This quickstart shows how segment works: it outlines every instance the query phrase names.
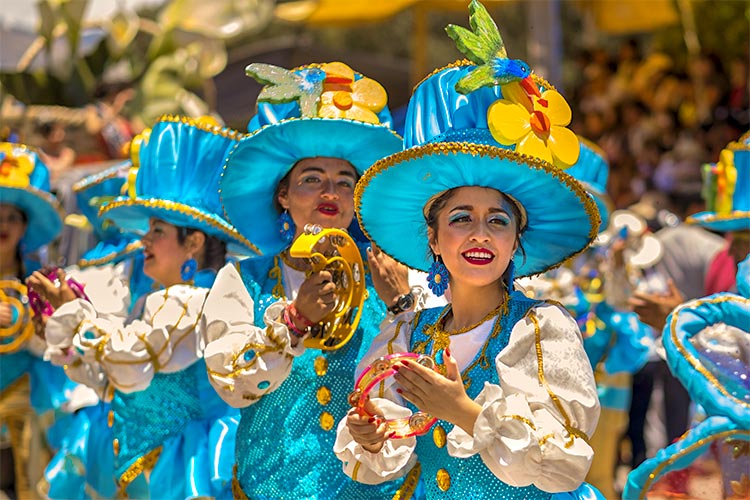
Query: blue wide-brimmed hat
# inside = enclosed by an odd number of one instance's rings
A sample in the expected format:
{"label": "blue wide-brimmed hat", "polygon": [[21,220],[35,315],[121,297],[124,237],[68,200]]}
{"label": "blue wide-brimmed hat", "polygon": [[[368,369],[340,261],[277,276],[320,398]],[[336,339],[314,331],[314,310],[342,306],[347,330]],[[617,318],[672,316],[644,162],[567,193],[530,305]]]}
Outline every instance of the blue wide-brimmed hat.
{"label": "blue wide-brimmed hat", "polygon": [[236,144],[242,134],[234,130],[221,127],[209,120],[170,116],[161,118],[147,134],[134,140],[131,149],[132,170],[128,179],[128,195],[119,197],[102,206],[99,214],[100,218],[108,219],[125,231],[141,233],[148,232],[149,218],[153,217],[177,226],[194,228],[227,242],[230,250],[241,253],[257,252],[256,248],[229,223],[223,218],[219,196],[219,181],[223,159],[230,148]]}
{"label": "blue wide-brimmed hat", "polygon": [[704,165],[703,170],[703,186],[702,195],[706,203],[706,210],[688,217],[685,222],[704,227],[711,230],[723,232],[750,230],[750,144],[746,141],[732,142],[721,152],[719,160],[716,164]]}
{"label": "blue wide-brimmed hat", "polygon": [[[564,127],[570,119],[569,107],[549,83],[538,77],[532,79],[540,94],[533,102],[535,106],[549,107],[549,114],[542,117],[551,133],[547,141],[539,140],[529,123],[536,115],[525,112],[526,95],[518,83],[502,86],[484,86],[465,95],[456,90],[457,82],[466,80],[478,66],[468,61],[460,61],[432,73],[416,87],[409,103],[404,136],[405,150],[379,161],[364,174],[355,191],[355,206],[363,231],[384,251],[400,262],[426,272],[431,264],[425,215],[429,201],[446,190],[464,186],[478,186],[496,189],[514,200],[522,211],[521,241],[526,257],[518,250],[515,260],[516,277],[533,275],[554,267],[586,248],[598,232],[600,222],[596,205],[580,183],[550,161],[569,166],[576,162],[579,150],[575,135]],[[517,152],[520,149],[532,151],[550,160]]]}
{"label": "blue wide-brimmed hat", "polygon": [[579,136],[580,150],[578,161],[565,172],[579,181],[594,200],[598,209],[601,221],[599,231],[600,232],[606,229],[609,223],[609,218],[613,205],[612,201],[606,190],[606,186],[609,174],[609,165],[607,161],[605,152],[596,144],[584,138]]}
{"label": "blue wide-brimmed hat", "polygon": [[125,232],[108,218],[99,216],[99,211],[102,205],[119,197],[126,186],[126,181],[132,164],[129,160],[105,169],[101,172],[88,176],[73,184],[72,189],[75,194],[79,209],[89,222],[98,243],[86,252],[78,262],[78,266],[82,268],[107,264],[115,264],[142,250],[142,246],[139,235]]}
{"label": "blue wide-brimmed hat", "polygon": [[391,116],[387,106],[387,95],[380,84],[355,72],[342,63],[310,64],[290,71],[270,65],[254,64],[248,66],[247,72],[266,85],[259,96],[257,113],[248,126],[251,134],[241,139],[227,157],[221,181],[221,200],[226,218],[264,254],[275,255],[289,245],[281,236],[278,223],[279,214],[275,206],[275,194],[278,184],[291,170],[297,162],[306,158],[329,157],[347,160],[360,175],[376,161],[401,149],[403,140],[391,128]]}
{"label": "blue wide-brimmed hat", "polygon": [[21,240],[22,252],[31,252],[55,239],[62,229],[61,208],[55,196],[50,193],[49,174],[47,167],[43,164],[36,152],[22,144],[3,142],[0,145],[0,204],[12,205],[24,212],[27,218],[27,229]]}

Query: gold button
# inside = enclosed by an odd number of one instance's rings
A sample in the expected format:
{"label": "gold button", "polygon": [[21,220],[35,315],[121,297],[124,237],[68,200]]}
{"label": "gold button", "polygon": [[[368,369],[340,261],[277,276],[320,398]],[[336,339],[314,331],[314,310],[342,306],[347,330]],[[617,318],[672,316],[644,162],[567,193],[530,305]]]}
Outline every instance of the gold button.
{"label": "gold button", "polygon": [[433,440],[435,444],[438,448],[443,448],[446,443],[446,432],[442,426],[438,424],[434,427],[433,432]]}
{"label": "gold button", "polygon": [[451,480],[450,476],[447,470],[441,468],[437,471],[436,476],[436,480],[439,488],[443,491],[447,491],[450,487]]}
{"label": "gold button", "polygon": [[320,427],[326,431],[330,431],[333,427],[335,422],[333,416],[328,412],[322,412],[320,416]]}
{"label": "gold button", "polygon": [[119,441],[116,437],[113,441],[113,449],[115,456],[119,455]]}
{"label": "gold button", "polygon": [[113,410],[110,410],[108,413],[107,421],[108,425],[108,427],[112,428],[114,421],[114,414]]}
{"label": "gold button", "polygon": [[328,363],[327,359],[323,356],[318,356],[314,362],[314,367],[315,373],[319,376],[323,376],[327,373],[328,367]]}
{"label": "gold button", "polygon": [[331,398],[331,391],[327,387],[323,386],[317,390],[317,399],[320,404],[325,406],[330,402]]}

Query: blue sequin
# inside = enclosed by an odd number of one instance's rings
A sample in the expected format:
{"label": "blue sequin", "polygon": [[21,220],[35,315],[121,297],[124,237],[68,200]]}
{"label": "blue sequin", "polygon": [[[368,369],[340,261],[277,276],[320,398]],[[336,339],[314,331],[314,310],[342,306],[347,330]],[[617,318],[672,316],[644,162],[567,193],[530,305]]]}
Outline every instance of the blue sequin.
{"label": "blue sequin", "polygon": [[254,350],[249,350],[244,353],[244,360],[249,362],[250,361],[253,359],[254,359],[256,354]]}
{"label": "blue sequin", "polygon": [[270,385],[270,382],[268,381],[262,381],[257,385],[258,389],[263,390],[267,389]]}

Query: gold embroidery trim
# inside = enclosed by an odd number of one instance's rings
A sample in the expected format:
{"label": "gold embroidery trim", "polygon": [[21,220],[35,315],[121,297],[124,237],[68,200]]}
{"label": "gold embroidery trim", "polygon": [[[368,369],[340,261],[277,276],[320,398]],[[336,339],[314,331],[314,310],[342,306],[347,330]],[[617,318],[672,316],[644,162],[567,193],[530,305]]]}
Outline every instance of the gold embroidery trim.
{"label": "gold embroidery trim", "polygon": [[724,396],[732,399],[735,403],[750,409],[750,404],[737,398],[730,394],[722,384],[717,380],[715,376],[702,365],[698,359],[687,350],[678,336],[676,328],[679,317],[682,310],[688,308],[694,308],[707,303],[712,304],[717,304],[729,301],[734,301],[745,305],[750,306],[750,300],[736,295],[724,295],[719,297],[694,300],[678,306],[672,314],[671,321],[669,326],[671,339],[680,353],[696,371],[700,373],[710,384]]}
{"label": "gold embroidery trim", "polygon": [[[354,201],[355,211],[363,233],[369,240],[374,241],[362,219],[362,199],[365,189],[376,176],[389,169],[411,161],[435,155],[449,155],[462,154],[511,161],[534,170],[542,170],[550,175],[577,197],[583,206],[590,222],[589,243],[597,236],[601,219],[595,203],[580,183],[560,169],[541,159],[512,151],[493,146],[463,142],[439,142],[417,146],[395,153],[376,162],[365,172],[356,185],[354,195]],[[532,274],[540,274],[560,266],[567,261],[585,251],[590,243],[579,250],[563,258],[558,262],[543,269],[537,270]],[[396,261],[409,266],[391,255]],[[516,277],[522,277],[527,276],[520,274]]]}
{"label": "gold embroidery trim", "polygon": [[689,224],[696,224],[721,221],[732,220],[745,219],[750,218],[750,211],[733,211],[726,214],[714,214],[701,217],[697,218],[693,216],[688,217],[685,222]]}
{"label": "gold embroidery trim", "polygon": [[408,500],[412,498],[417,488],[421,474],[421,463],[417,462],[414,467],[410,470],[402,484],[392,498],[392,500]]}
{"label": "gold embroidery trim", "polygon": [[276,283],[272,289],[272,296],[277,299],[285,299],[286,296],[283,284],[283,279],[279,255],[274,256],[273,267],[269,270],[268,277],[273,280],[276,280]]}
{"label": "gold embroidery trim", "polygon": [[534,323],[535,339],[535,345],[538,364],[538,376],[540,384],[544,387],[552,400],[555,406],[564,418],[564,427],[572,438],[565,444],[566,448],[573,444],[573,438],[577,437],[582,439],[588,443],[589,439],[587,435],[578,429],[574,428],[571,424],[570,418],[556,394],[552,390],[546,380],[544,373],[543,360],[543,356],[541,344],[541,333],[538,319],[533,311],[529,310],[527,317]]}
{"label": "gold embroidery trim", "polygon": [[352,480],[357,481],[359,469],[361,465],[361,462],[357,460],[352,473]]}
{"label": "gold embroidery trim", "polygon": [[535,431],[537,429],[531,420],[523,416],[514,414],[515,415],[504,415],[500,418],[507,419],[511,419],[520,421],[528,426],[533,430]]}
{"label": "gold embroidery trim", "polygon": [[129,484],[145,471],[152,469],[158,460],[163,448],[164,447],[160,446],[140,457],[121,475],[118,481],[118,489],[123,496],[126,496],[125,490]]}
{"label": "gold embroidery trim", "polygon": [[[393,354],[393,343],[398,337],[400,333],[401,328],[405,321],[398,321],[396,325],[395,332],[392,338],[388,342],[387,347],[388,355]],[[385,380],[382,380],[379,384],[378,394],[380,398],[384,397],[385,384]]]}

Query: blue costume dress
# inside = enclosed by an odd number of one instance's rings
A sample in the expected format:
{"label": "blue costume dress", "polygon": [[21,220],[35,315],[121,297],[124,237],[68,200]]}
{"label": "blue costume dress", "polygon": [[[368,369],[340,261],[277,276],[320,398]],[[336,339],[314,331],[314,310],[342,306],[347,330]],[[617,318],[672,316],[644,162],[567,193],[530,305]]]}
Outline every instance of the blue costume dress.
{"label": "blue costume dress", "polygon": [[[429,432],[420,437],[386,441],[380,453],[369,453],[353,441],[345,424],[340,425],[335,450],[344,465],[345,472],[359,481],[373,483],[392,480],[407,473],[413,482],[417,470],[428,498],[501,498],[506,499],[601,498],[593,487],[581,483],[591,460],[591,450],[586,441],[599,413],[593,379],[583,349],[561,348],[576,332],[574,322],[562,309],[525,297],[521,292],[513,292],[507,314],[495,317],[455,338],[449,349],[459,365],[468,395],[483,407],[472,436],[440,419]],[[405,351],[434,355],[430,331],[447,313],[444,307],[399,315],[396,323],[382,332],[360,365],[360,371],[380,356]],[[403,401],[394,391],[393,380],[388,378],[380,389],[374,401],[389,419],[396,415]],[[565,359],[568,380],[560,380],[561,363]],[[550,494],[539,487],[558,492]]]}
{"label": "blue costume dress", "polygon": [[[401,482],[373,486],[356,483],[344,475],[333,451],[336,424],[344,419],[350,407],[346,397],[353,388],[355,367],[377,333],[379,324],[385,317],[385,307],[378,298],[368,274],[367,294],[358,328],[349,342],[338,350],[326,351],[289,346],[289,332],[277,318],[288,302],[279,294],[288,295],[298,287],[286,281],[287,273],[296,274],[298,280],[304,279],[303,273],[283,265],[280,256],[242,260],[237,268],[224,267],[206,303],[207,316],[214,317],[210,311],[214,297],[216,307],[223,308],[224,316],[231,325],[211,325],[206,330],[209,335],[206,358],[213,386],[230,404],[243,407],[237,435],[235,497],[240,498],[265,499],[289,498],[300,499],[343,499],[390,498],[400,490]],[[252,308],[255,318],[240,324],[230,310],[246,314],[242,307]],[[250,294],[235,307],[227,301],[240,293]],[[409,485],[404,485],[400,498],[410,498]]]}
{"label": "blue costume dress", "polygon": [[85,465],[85,481],[75,481],[75,474],[67,474],[68,481],[52,481],[51,497],[83,498],[126,493],[130,498],[189,498],[201,496],[231,499],[231,469],[234,453],[234,435],[238,421],[238,412],[219,399],[208,382],[201,354],[199,327],[203,302],[215,275],[211,270],[196,274],[196,286],[178,285],[150,294],[146,299],[142,318],[126,326],[118,325],[111,318],[97,317],[95,309],[79,301],[64,304],[50,319],[47,329],[48,343],[64,353],[66,341],[74,359],[68,361],[70,375],[99,390],[106,384],[105,396],[110,402],[93,407],[81,415],[77,434],[69,436],[73,467],[77,458]]}

